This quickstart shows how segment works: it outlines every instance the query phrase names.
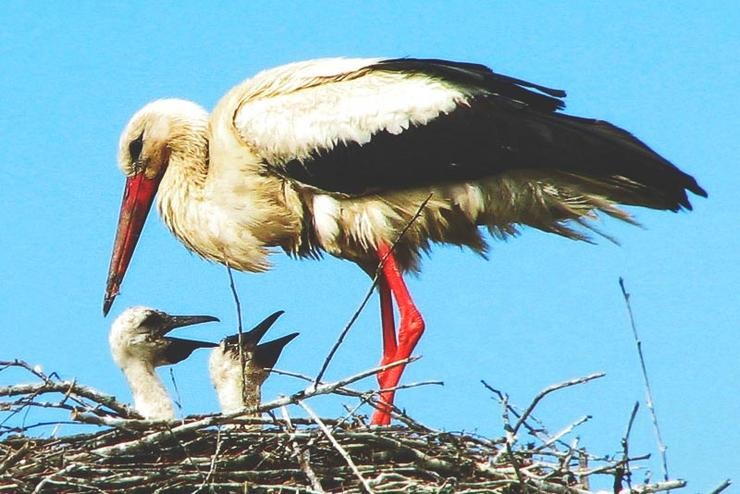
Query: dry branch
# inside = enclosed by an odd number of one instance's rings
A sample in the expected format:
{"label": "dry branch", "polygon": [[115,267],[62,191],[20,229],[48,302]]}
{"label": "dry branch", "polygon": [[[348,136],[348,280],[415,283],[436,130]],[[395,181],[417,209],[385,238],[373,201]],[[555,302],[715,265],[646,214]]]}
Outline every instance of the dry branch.
{"label": "dry branch", "polygon": [[638,335],[635,320],[630,301],[630,295],[626,290],[623,278],[619,277],[619,284],[627,310],[630,324],[640,363],[646,396],[646,405],[649,409],[653,426],[655,432],[657,445],[661,458],[663,477],[666,482],[669,478],[667,460],[667,448],[662,438],[655,409],[652,390],[649,380],[644,356],[642,349],[642,343]]}

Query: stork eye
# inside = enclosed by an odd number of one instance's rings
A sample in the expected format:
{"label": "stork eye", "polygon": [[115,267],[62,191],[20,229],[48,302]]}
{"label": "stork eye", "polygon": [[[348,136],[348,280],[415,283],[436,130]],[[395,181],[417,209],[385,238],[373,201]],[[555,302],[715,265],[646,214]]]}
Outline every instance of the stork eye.
{"label": "stork eye", "polygon": [[132,140],[129,144],[129,152],[131,157],[131,161],[135,164],[139,162],[141,153],[143,146],[143,131],[136,139]]}

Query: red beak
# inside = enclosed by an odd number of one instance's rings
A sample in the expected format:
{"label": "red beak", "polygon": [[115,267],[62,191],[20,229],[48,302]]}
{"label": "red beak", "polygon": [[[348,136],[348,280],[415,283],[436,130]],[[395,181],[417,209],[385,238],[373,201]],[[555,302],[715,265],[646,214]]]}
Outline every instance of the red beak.
{"label": "red beak", "polygon": [[127,178],[121,207],[119,219],[109,270],[102,314],[107,315],[114,300],[118,294],[120,286],[127,269],[134,250],[142,230],[163,174],[159,174],[153,178],[147,178],[143,172]]}

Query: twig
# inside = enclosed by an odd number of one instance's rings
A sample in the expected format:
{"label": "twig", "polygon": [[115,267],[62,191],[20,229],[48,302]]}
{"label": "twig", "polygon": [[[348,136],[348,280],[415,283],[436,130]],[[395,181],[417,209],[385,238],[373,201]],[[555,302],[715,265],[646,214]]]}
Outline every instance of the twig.
{"label": "twig", "polygon": [[42,488],[48,483],[52,483],[53,477],[58,476],[62,476],[69,471],[75,468],[75,464],[70,464],[65,467],[57,471],[55,471],[44,477],[36,486],[32,494],[36,494],[42,492]]}
{"label": "twig", "polygon": [[221,432],[221,428],[216,429],[216,445],[214,453],[211,457],[210,468],[202,482],[195,492],[199,492],[204,489],[206,485],[213,477],[216,471],[218,456],[219,456],[222,444]]}
{"label": "twig", "polygon": [[295,440],[295,429],[285,406],[281,406],[280,409],[285,425],[284,429],[288,431],[292,448],[298,459],[299,465],[309,481],[313,490],[319,493],[325,493],[319,479],[315,472],[312,468],[310,462],[310,454],[308,449],[301,447],[299,443]]}
{"label": "twig", "polygon": [[7,456],[0,464],[0,475],[3,474],[6,470],[12,466],[30,450],[29,443],[26,443],[18,449]]}
{"label": "twig", "polygon": [[344,459],[355,475],[360,481],[364,488],[369,494],[374,494],[368,482],[360,472],[350,455],[347,452],[336,439],[331,432],[323,422],[307,404],[303,401],[299,399],[298,403],[315,422],[319,427],[337,451]]}
{"label": "twig", "polygon": [[506,440],[505,444],[505,448],[508,455],[508,458],[512,465],[517,479],[521,486],[525,483],[521,472],[519,463],[513,451],[513,447],[516,441],[516,436],[515,431],[511,426],[509,416],[508,395],[502,393],[502,418],[504,426],[505,436]]}
{"label": "twig", "polygon": [[246,384],[247,380],[246,373],[246,359],[244,351],[243,338],[243,331],[241,307],[240,301],[230,265],[227,262],[226,266],[230,284],[230,288],[235,302],[237,317],[238,343],[239,357],[242,382],[241,381],[242,402],[245,403],[248,401]]}
{"label": "twig", "polygon": [[730,479],[726,479],[725,481],[721,483],[718,487],[712,490],[709,494],[718,494],[725,490],[727,488],[733,483]]}
{"label": "twig", "polygon": [[614,484],[614,492],[618,492],[622,487],[622,478],[626,479],[629,490],[632,488],[631,479],[631,472],[629,462],[629,438],[639,407],[639,402],[635,402],[630,415],[624,437],[622,438],[621,443],[623,451],[622,463],[624,468],[618,465],[615,473]]}
{"label": "twig", "polygon": [[[362,401],[354,408],[357,409],[366,403],[377,409],[381,406],[377,401],[373,401],[372,397],[380,394],[377,390],[369,392],[365,391],[359,391],[346,387],[339,387],[333,393],[357,398]],[[393,417],[411,427],[422,429],[429,431],[435,430],[428,427],[411,418],[394,405],[391,408],[391,413]],[[422,381],[418,382],[395,386],[387,389],[393,391],[431,385],[444,385],[443,381]],[[302,374],[272,368],[271,372],[296,378],[311,383],[314,379]],[[348,419],[348,417],[344,417],[337,423],[340,424]],[[421,357],[412,357],[408,362],[412,362]],[[321,385],[325,384],[322,381]]]}
{"label": "twig", "polygon": [[[91,400],[106,407],[122,416],[136,416],[137,414],[127,406],[117,401],[114,396],[107,395],[89,387],[77,384],[72,381],[57,381],[45,380],[43,383],[23,384],[0,387],[0,396],[38,395],[38,394],[55,392],[67,394],[71,391],[78,396]],[[90,405],[83,404],[85,407]]]}
{"label": "twig", "polygon": [[674,489],[686,487],[686,481],[678,479],[680,480],[665,481],[647,484],[636,485],[628,489],[624,489],[618,493],[620,494],[646,494],[654,492],[667,491]]}
{"label": "twig", "polygon": [[553,385],[547,387],[538,393],[519,419],[513,429],[512,433],[515,434],[531,413],[542,398],[543,399],[548,394],[561,389],[588,382],[589,381],[600,378],[605,376],[606,374],[602,372],[592,373],[592,374]]}
{"label": "twig", "polygon": [[174,371],[173,367],[169,367],[169,374],[171,382],[174,388],[175,396],[174,402],[177,408],[181,413],[183,408],[182,405],[181,397],[177,383],[175,378]]}
{"label": "twig", "polygon": [[371,284],[361,302],[340,334],[323,363],[321,368],[314,381],[314,387],[321,381],[334,355],[344,340],[349,331],[367,304],[376,286],[383,266],[388,256],[392,254],[400,241],[411,226],[420,216],[423,210],[433,195],[431,192],[422,202],[415,213],[409,221],[399,233],[391,245],[388,253],[380,259],[373,276]]}
{"label": "twig", "polygon": [[591,415],[587,415],[582,417],[574,422],[570,424],[554,435],[546,441],[541,445],[534,450],[536,451],[540,451],[548,448],[558,441],[564,436],[570,433],[577,427],[581,425],[591,419],[593,417]]}
{"label": "twig", "polygon": [[0,361],[0,372],[7,368],[14,367],[19,367],[24,369],[40,379],[46,382],[51,380],[50,376],[48,376],[44,373],[36,366],[32,366],[26,362],[19,359],[15,359],[11,361]]}
{"label": "twig", "polygon": [[667,462],[667,449],[661,435],[658,423],[657,415],[655,410],[652,392],[647,373],[645,360],[642,350],[642,344],[637,332],[636,326],[630,301],[630,295],[626,290],[623,278],[620,276],[619,281],[620,288],[627,308],[630,324],[637,349],[646,392],[646,405],[650,411],[659,451],[661,456],[663,475],[664,480],[668,482],[669,476]]}
{"label": "twig", "polygon": [[[493,393],[497,398],[500,404],[506,401],[506,404],[510,412],[518,419],[521,417],[521,412],[508,402],[508,395],[505,401],[505,393],[493,387],[484,380],[480,380],[485,388]],[[542,437],[543,430],[533,427],[525,420],[522,424],[532,436],[545,440],[547,439]],[[565,442],[561,444],[568,446]],[[534,415],[530,417],[534,419]]]}

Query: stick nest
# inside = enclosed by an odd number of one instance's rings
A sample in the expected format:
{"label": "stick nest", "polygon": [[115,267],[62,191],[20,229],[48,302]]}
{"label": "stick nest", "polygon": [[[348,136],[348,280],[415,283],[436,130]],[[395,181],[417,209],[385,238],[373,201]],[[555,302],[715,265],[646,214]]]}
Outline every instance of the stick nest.
{"label": "stick nest", "polygon": [[[347,381],[311,386],[305,391],[259,407],[269,419],[245,418],[245,414],[195,416],[173,422],[145,421],[112,397],[76,383],[52,378],[20,361],[0,362],[0,370],[17,366],[35,375],[40,382],[0,387],[0,435],[0,492],[331,492],[474,492],[578,494],[589,493],[592,479],[598,477],[615,491],[652,492],[684,486],[682,480],[632,486],[630,468],[636,459],[625,454],[621,459],[595,458],[575,443],[567,444],[561,440],[568,430],[551,436],[529,423],[534,404],[552,390],[596,378],[591,376],[545,389],[523,413],[508,404],[506,396],[489,387],[502,401],[505,436],[491,441],[471,434],[435,431],[397,413],[396,418],[405,424],[399,427],[368,428],[363,417],[352,413],[340,420],[319,418],[305,402],[312,396],[325,393],[360,394],[347,389]],[[27,425],[12,425],[31,407],[51,408],[71,415],[69,420]],[[92,431],[57,437],[32,438],[39,428],[61,425]],[[289,404],[301,406],[309,417],[291,419],[286,412]],[[520,444],[516,436],[527,431],[529,443]]]}

